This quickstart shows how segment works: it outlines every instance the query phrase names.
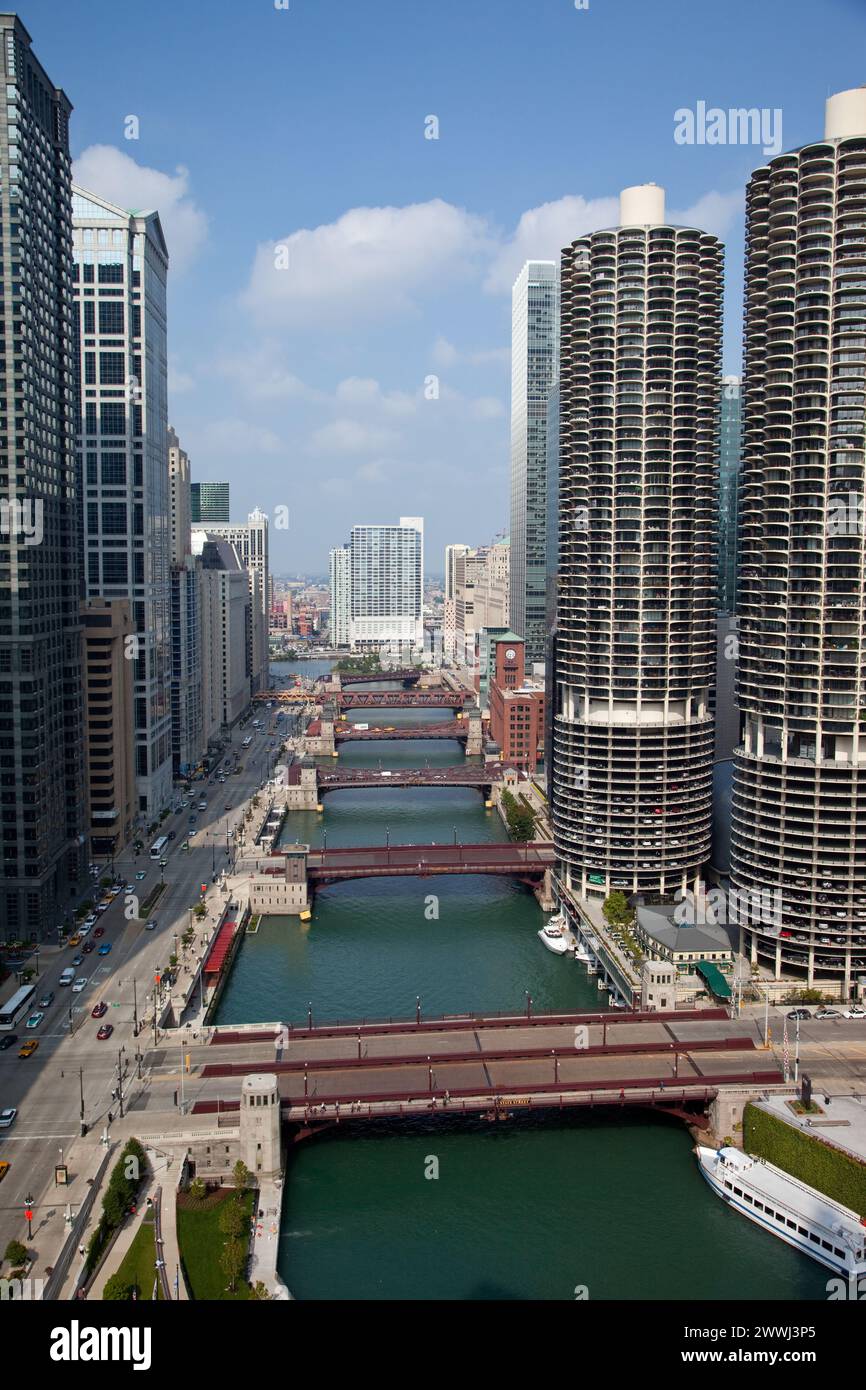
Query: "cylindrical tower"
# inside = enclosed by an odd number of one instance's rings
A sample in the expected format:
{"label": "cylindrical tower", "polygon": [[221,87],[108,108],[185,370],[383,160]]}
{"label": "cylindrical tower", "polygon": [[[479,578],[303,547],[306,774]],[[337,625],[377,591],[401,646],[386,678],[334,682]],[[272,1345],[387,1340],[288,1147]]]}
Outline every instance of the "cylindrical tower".
{"label": "cylindrical tower", "polygon": [[613,888],[670,894],[696,886],[710,851],[715,659],[717,487],[723,248],[715,236],[665,223],[664,190],[650,184],[622,193],[620,227],[580,238],[562,252],[559,594],[554,731],[554,835],[564,880],[577,893],[603,896]]}
{"label": "cylindrical tower", "polygon": [[736,887],[774,893],[781,908],[776,920],[749,923],[742,932],[751,961],[814,986],[843,979],[846,990],[866,965],[866,553],[863,518],[866,381],[866,87],[834,96],[827,102],[825,138],[757,169],[748,186],[745,378],[741,521],[738,696],[743,720],[742,743],[735,756],[731,876]]}

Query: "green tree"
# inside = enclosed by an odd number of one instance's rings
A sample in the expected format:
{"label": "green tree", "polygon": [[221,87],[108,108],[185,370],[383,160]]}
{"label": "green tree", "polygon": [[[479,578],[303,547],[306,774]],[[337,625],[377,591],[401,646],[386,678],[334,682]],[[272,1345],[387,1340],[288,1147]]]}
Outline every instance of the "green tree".
{"label": "green tree", "polygon": [[11,1240],[7,1246],[5,1252],[5,1259],[15,1266],[19,1266],[25,1264],[27,1259],[27,1251],[25,1246],[20,1242],[16,1240]]}
{"label": "green tree", "polygon": [[605,919],[609,925],[625,927],[631,924],[634,916],[633,910],[629,905],[625,894],[618,890],[614,890],[606,897],[602,910]]}
{"label": "green tree", "polygon": [[246,1222],[244,1213],[236,1197],[223,1202],[218,1218],[220,1230],[229,1238],[239,1238],[244,1230]]}
{"label": "green tree", "polygon": [[242,1192],[246,1190],[250,1187],[252,1179],[250,1172],[246,1165],[239,1159],[234,1166],[232,1175],[235,1188]]}
{"label": "green tree", "polygon": [[246,1247],[240,1240],[234,1238],[227,1240],[220,1258],[221,1267],[228,1280],[228,1286],[230,1291],[234,1292],[238,1281],[242,1275],[246,1260]]}
{"label": "green tree", "polygon": [[271,1296],[267,1287],[263,1282],[259,1280],[251,1287],[251,1297],[253,1300],[264,1301],[270,1300]]}
{"label": "green tree", "polygon": [[117,1273],[109,1277],[105,1284],[102,1295],[103,1301],[127,1301],[131,1300],[135,1286],[126,1278]]}
{"label": "green tree", "polygon": [[197,1200],[204,1200],[207,1191],[206,1186],[202,1178],[196,1176],[191,1183],[189,1189],[190,1196]]}

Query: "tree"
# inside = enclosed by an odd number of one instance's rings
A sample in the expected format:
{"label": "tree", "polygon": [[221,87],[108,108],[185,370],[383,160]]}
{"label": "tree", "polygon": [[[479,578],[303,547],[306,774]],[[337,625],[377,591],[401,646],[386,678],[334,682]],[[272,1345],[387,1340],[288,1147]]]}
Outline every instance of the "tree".
{"label": "tree", "polygon": [[20,1242],[16,1240],[11,1240],[7,1246],[5,1252],[5,1259],[15,1267],[25,1264],[27,1259],[27,1251],[25,1246]]}
{"label": "tree", "polygon": [[240,1191],[244,1191],[248,1189],[251,1184],[251,1175],[249,1170],[240,1158],[234,1166],[232,1176],[235,1187]]}
{"label": "tree", "polygon": [[218,1223],[221,1231],[229,1238],[239,1238],[246,1224],[245,1216],[236,1196],[223,1203],[219,1213]]}
{"label": "tree", "polygon": [[260,1279],[251,1287],[251,1297],[253,1300],[266,1301],[270,1300],[271,1295],[266,1285]]}
{"label": "tree", "polygon": [[102,1295],[103,1301],[127,1301],[131,1300],[135,1286],[126,1278],[117,1273],[109,1277],[105,1284]]}
{"label": "tree", "polygon": [[199,1177],[195,1177],[191,1183],[189,1189],[190,1196],[197,1200],[203,1200],[206,1196],[207,1191],[205,1182]]}
{"label": "tree", "polygon": [[228,1288],[233,1293],[246,1263],[246,1247],[240,1240],[232,1238],[226,1242],[220,1259],[221,1267],[229,1282]]}
{"label": "tree", "polygon": [[629,905],[625,894],[618,890],[614,890],[607,897],[603,905],[602,911],[606,921],[612,926],[627,926],[631,924],[634,915],[632,909]]}

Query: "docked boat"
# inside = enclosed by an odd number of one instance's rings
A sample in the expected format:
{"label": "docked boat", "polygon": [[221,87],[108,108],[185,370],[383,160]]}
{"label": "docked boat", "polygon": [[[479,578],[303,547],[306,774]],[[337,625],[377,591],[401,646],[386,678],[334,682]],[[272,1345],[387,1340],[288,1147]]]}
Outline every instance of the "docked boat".
{"label": "docked boat", "polygon": [[698,1145],[695,1150],[701,1172],[710,1187],[729,1205],[755,1223],[836,1273],[856,1280],[866,1273],[866,1219],[764,1160],[751,1157],[732,1147],[723,1147],[717,1150]]}
{"label": "docked boat", "polygon": [[592,960],[592,956],[588,949],[580,942],[576,940],[574,950],[574,959],[579,962],[589,964]]}
{"label": "docked boat", "polygon": [[569,949],[568,941],[561,927],[548,922],[537,934],[547,948],[555,954],[565,954]]}

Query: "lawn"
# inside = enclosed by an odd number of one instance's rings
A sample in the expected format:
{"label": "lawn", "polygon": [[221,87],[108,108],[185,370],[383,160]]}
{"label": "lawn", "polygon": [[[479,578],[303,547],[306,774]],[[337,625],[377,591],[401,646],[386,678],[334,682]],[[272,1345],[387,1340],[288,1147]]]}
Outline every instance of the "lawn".
{"label": "lawn", "polygon": [[[122,1263],[117,1272],[127,1283],[137,1285],[139,1301],[152,1301],[156,1270],[155,1266],[156,1254],[153,1214],[150,1210],[145,1216]],[[157,1301],[162,1299],[162,1291],[157,1287]]]}
{"label": "lawn", "polygon": [[[232,1189],[225,1189],[200,1202],[193,1202],[189,1199],[179,1201],[177,1211],[178,1239],[185,1273],[192,1297],[198,1301],[232,1300],[239,1301],[250,1298],[250,1289],[245,1280],[240,1280],[233,1294],[226,1289],[227,1280],[220,1261],[226,1238],[219,1227],[219,1216],[224,1201],[232,1199],[236,1194]],[[254,1196],[253,1192],[245,1192],[240,1198],[247,1223],[251,1221]]]}

